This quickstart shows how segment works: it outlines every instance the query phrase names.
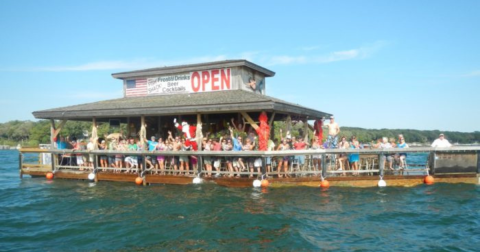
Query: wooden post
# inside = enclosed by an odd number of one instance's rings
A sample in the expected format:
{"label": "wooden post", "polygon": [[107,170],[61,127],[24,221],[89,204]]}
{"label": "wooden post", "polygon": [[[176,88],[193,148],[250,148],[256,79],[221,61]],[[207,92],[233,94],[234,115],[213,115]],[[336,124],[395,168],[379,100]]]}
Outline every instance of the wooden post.
{"label": "wooden post", "polygon": [[291,135],[292,133],[292,122],[290,114],[289,116],[288,114],[285,125],[286,127],[286,131],[289,131]]}
{"label": "wooden post", "polygon": [[275,119],[276,112],[273,112],[270,118],[269,122],[269,126],[272,127],[272,123],[274,122],[274,117]]}
{"label": "wooden post", "polygon": [[143,145],[146,141],[146,131],[145,120],[145,116],[142,115],[141,118],[141,122],[139,138]]}
{"label": "wooden post", "polygon": [[322,176],[324,178],[326,178],[327,169],[326,160],[326,154],[324,154],[326,153],[322,154],[321,158],[321,162]]}
{"label": "wooden post", "polygon": [[23,154],[20,150],[19,153],[19,169],[20,179],[24,178],[23,177],[22,167],[23,165]]}
{"label": "wooden post", "polygon": [[[196,151],[202,151],[203,136],[202,129],[202,124],[201,115],[199,112],[197,115],[197,119],[196,138],[198,150]],[[197,174],[198,176],[201,172],[203,165],[203,157],[201,156],[197,156]],[[194,169],[192,166],[192,170]]]}
{"label": "wooden post", "polygon": [[261,174],[261,178],[264,179],[268,178],[267,177],[266,172],[266,157],[263,156],[261,157],[262,161]]}
{"label": "wooden post", "polygon": [[384,174],[385,158],[383,154],[381,154],[383,153],[379,154],[379,169],[380,177],[383,178]]}
{"label": "wooden post", "polygon": [[143,186],[146,186],[147,185],[146,178],[146,174],[143,172],[146,171],[147,167],[146,166],[146,155],[142,153],[142,159],[143,165],[141,170],[140,168],[140,175],[144,174],[143,175],[142,178],[143,182]]}
{"label": "wooden post", "polygon": [[196,136],[196,140],[198,149],[200,152],[202,149],[202,143],[203,139],[202,126],[201,114],[199,112],[197,115]]}
{"label": "wooden post", "polygon": [[98,150],[98,135],[96,118],[94,117],[93,116],[92,123],[92,129],[91,140],[94,145],[94,150]]}
{"label": "wooden post", "polygon": [[93,168],[93,172],[95,175],[95,177],[94,182],[97,183],[98,181],[98,156],[97,154],[93,154],[94,156]]}
{"label": "wooden post", "polygon": [[51,154],[51,166],[52,172],[55,171],[55,167],[58,161],[57,157],[58,156],[52,153]]}
{"label": "wooden post", "polygon": [[55,129],[55,123],[54,119],[51,119],[50,122],[51,122],[50,131],[50,139],[51,149],[55,149],[55,143],[54,139]]}

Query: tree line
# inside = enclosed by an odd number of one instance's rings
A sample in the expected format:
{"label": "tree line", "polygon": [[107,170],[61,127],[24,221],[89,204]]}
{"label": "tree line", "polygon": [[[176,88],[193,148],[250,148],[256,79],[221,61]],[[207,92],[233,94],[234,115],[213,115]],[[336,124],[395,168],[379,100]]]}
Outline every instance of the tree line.
{"label": "tree line", "polygon": [[[433,142],[438,137],[440,133],[444,133],[446,137],[451,143],[468,144],[480,143],[480,131],[470,132],[441,131],[437,130],[390,129],[367,129],[352,127],[341,127],[341,131],[340,136],[344,136],[348,139],[355,135],[360,142],[365,143],[369,143],[383,137],[393,138],[397,139],[399,134],[403,134],[407,143],[416,143],[425,144]],[[20,121],[16,120],[0,124],[0,145],[4,145],[15,146],[19,144],[25,146],[35,147],[41,144],[48,144],[50,141],[50,120],[28,121]],[[91,133],[92,122],[67,121],[61,131],[61,135],[79,138],[88,138],[88,133]],[[98,136],[120,131],[119,127],[113,128],[107,123],[101,123],[98,128]],[[292,125],[291,132],[293,136],[304,136],[304,127],[302,122]],[[286,126],[284,122],[275,122],[274,128],[276,139],[279,138],[279,129],[283,129],[283,134],[285,134]],[[312,136],[312,132],[309,130],[309,140]],[[328,132],[324,131],[324,137],[326,138]],[[126,124],[120,127],[126,129]]]}

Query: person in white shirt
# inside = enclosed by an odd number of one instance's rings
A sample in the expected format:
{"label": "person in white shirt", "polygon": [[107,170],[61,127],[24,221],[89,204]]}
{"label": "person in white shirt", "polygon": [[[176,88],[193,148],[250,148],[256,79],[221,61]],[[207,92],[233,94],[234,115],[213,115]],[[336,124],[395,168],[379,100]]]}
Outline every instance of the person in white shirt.
{"label": "person in white shirt", "polygon": [[446,139],[445,138],[443,133],[441,133],[437,139],[432,143],[431,147],[450,147],[452,146],[450,142]]}
{"label": "person in white shirt", "polygon": [[[392,154],[385,154],[383,155],[384,159],[384,166],[386,169],[385,165],[387,161],[388,163],[388,167],[390,170],[394,170],[393,167],[393,158]],[[388,142],[388,138],[387,137],[383,137],[382,139],[382,143],[379,146],[379,148],[386,149],[395,148]]]}

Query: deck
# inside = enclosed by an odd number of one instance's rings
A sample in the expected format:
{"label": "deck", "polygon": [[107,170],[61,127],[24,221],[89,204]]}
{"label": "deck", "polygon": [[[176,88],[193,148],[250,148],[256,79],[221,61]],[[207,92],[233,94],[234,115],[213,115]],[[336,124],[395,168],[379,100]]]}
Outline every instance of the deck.
{"label": "deck", "polygon": [[[202,178],[204,183],[214,183],[221,186],[234,187],[252,187],[253,181],[257,179],[268,179],[270,187],[281,187],[300,186],[319,187],[321,180],[325,179],[329,181],[331,186],[354,187],[375,187],[380,179],[386,180],[388,186],[402,186],[407,187],[422,184],[426,175],[433,175],[436,183],[460,183],[479,184],[480,163],[479,158],[480,147],[463,147],[441,148],[418,147],[406,149],[317,150],[293,151],[267,151],[217,152],[213,151],[189,152],[143,152],[83,151],[36,149],[21,149],[19,153],[20,157],[19,169],[20,175],[43,176],[52,171],[55,179],[66,179],[89,180],[89,174],[95,174],[94,182],[110,181],[134,183],[137,177],[142,177],[144,185],[153,184],[175,184],[179,185],[192,184],[195,177]],[[196,157],[198,164],[192,163],[188,171],[180,171],[167,161],[164,170],[148,166],[146,156],[155,157],[159,155],[168,157],[179,156]],[[99,167],[99,157],[112,155],[133,156],[142,156],[143,164],[129,172],[126,167],[116,168],[109,167],[105,168]],[[254,159],[262,159],[260,170],[252,173],[248,169],[233,173],[229,171],[225,159],[242,157],[246,161]],[[394,170],[387,169],[384,163],[385,156],[393,155],[400,152],[405,153],[412,159],[407,161],[407,167],[400,169],[394,163]],[[340,154],[360,154],[359,170],[353,170],[346,161],[342,170],[338,170],[339,164],[338,158]],[[72,164],[62,165],[62,158],[75,159],[77,154],[87,157],[91,154],[95,161],[90,167],[82,167]],[[215,160],[221,160],[219,170],[207,171],[203,161],[206,157]],[[278,172],[276,160],[281,157],[292,157],[286,172]],[[305,165],[299,165],[295,158],[301,155],[306,157]],[[272,159],[272,168],[268,170],[265,164],[268,157]],[[424,156],[423,160],[414,160],[414,156]]]}

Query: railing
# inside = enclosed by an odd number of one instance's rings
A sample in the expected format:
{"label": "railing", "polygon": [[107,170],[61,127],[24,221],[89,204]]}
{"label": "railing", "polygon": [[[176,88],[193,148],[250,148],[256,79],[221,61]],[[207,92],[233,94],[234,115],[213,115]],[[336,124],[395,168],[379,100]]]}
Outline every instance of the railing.
{"label": "railing", "polygon": [[[382,177],[386,174],[407,175],[418,175],[428,173],[429,169],[428,156],[433,155],[437,152],[480,152],[480,147],[473,147],[434,148],[426,147],[417,147],[405,149],[394,148],[390,149],[334,149],[324,150],[254,151],[158,151],[151,152],[121,151],[86,151],[64,150],[30,149],[20,149],[20,170],[27,168],[35,169],[35,164],[43,170],[47,168],[52,171],[88,172],[135,173],[142,177],[148,174],[194,176],[254,176],[305,177],[318,176],[322,177],[345,176],[377,175]],[[385,158],[400,153],[407,153],[406,166],[401,170],[394,166],[392,171],[385,167]],[[40,164],[28,163],[23,158],[30,153],[40,153],[44,156],[50,154],[51,164]],[[348,156],[350,154],[356,154],[360,156],[358,169],[353,169],[343,160],[342,155]],[[116,154],[120,160],[121,167],[113,167],[109,161],[107,167],[102,167],[101,160],[105,157],[115,157]],[[149,160],[156,159],[159,155],[165,157],[165,164],[163,168],[151,165]],[[81,155],[86,162],[90,157],[93,163],[83,166],[76,164],[77,155]],[[126,167],[126,157],[139,158],[135,167]],[[181,159],[190,165],[188,170],[181,169],[180,164],[174,164],[175,160]],[[237,164],[238,158],[242,158],[246,168],[237,170],[233,167]],[[302,155],[305,159],[305,163],[301,165],[299,160]],[[345,162],[343,170],[339,170],[340,162]],[[250,171],[249,163],[253,163],[254,171]],[[271,159],[270,168],[266,164],[267,159]],[[419,156],[418,160],[411,159],[415,154]],[[282,160],[287,160],[286,167]],[[211,169],[207,164],[211,162]],[[278,165],[280,160],[283,166]]]}

